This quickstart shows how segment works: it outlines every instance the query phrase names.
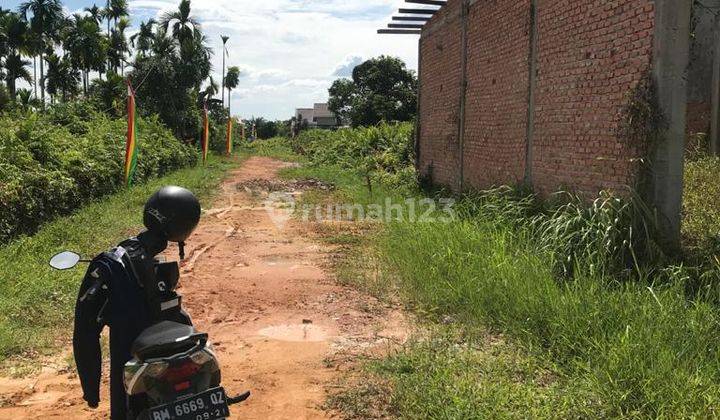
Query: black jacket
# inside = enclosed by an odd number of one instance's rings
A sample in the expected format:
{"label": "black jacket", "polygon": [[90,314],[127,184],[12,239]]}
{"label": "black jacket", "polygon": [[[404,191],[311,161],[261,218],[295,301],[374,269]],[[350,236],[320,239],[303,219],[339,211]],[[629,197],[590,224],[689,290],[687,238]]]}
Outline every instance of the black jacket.
{"label": "black jacket", "polygon": [[102,356],[99,339],[104,326],[110,327],[110,362],[111,419],[116,420],[127,420],[128,404],[123,381],[125,364],[132,359],[130,350],[133,342],[146,328],[158,322],[167,320],[192,325],[190,318],[181,308],[181,298],[174,292],[179,276],[178,263],[159,263],[153,258],[167,246],[166,242],[154,242],[151,234],[141,233],[138,238],[128,239],[109,252],[101,254],[92,261],[83,280],[76,305],[73,343],[75,360],[85,399],[92,408],[98,406]]}
{"label": "black jacket", "polygon": [[[102,254],[95,258],[88,269],[82,284],[76,305],[73,344],[75,360],[85,399],[91,407],[97,407],[100,399],[99,394],[102,358],[100,342],[100,334],[105,326],[110,327],[110,351],[111,367],[110,372],[111,416],[112,420],[127,420],[127,404],[123,381],[123,367],[131,358],[130,349],[133,342],[145,328],[149,327],[153,322],[143,289],[126,267],[130,262],[123,248],[118,248],[110,252]],[[99,279],[102,286],[93,297],[93,286],[98,284]]]}

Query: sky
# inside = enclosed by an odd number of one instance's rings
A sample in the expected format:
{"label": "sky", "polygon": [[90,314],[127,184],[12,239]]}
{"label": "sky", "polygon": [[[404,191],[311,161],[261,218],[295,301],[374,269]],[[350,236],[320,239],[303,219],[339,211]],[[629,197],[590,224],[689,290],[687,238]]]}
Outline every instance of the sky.
{"label": "sky", "polygon": [[[367,59],[384,54],[398,57],[405,61],[410,69],[417,70],[417,35],[377,35],[376,30],[387,25],[392,15],[405,4],[403,0],[192,0],[192,15],[199,20],[215,51],[213,62],[214,79],[220,84],[222,70],[221,35],[229,35],[227,65],[239,66],[242,73],[240,84],[232,98],[232,113],[243,118],[262,116],[269,119],[289,119],[294,113],[295,108],[310,107],[316,102],[325,102],[328,98],[327,90],[336,78],[349,76],[356,65]],[[129,0],[130,16],[133,22],[132,34],[140,22],[177,8],[179,0]],[[96,3],[103,7],[105,0],[64,0],[64,4],[67,14],[77,12]],[[0,0],[0,7],[16,9],[21,0]]]}

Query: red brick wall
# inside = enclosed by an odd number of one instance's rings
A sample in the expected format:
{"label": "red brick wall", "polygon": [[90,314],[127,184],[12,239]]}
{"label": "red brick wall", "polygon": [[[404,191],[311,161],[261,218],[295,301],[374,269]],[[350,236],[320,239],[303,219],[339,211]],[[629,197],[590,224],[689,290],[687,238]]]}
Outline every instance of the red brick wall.
{"label": "red brick wall", "polygon": [[432,180],[439,184],[458,188],[460,174],[458,124],[460,117],[461,71],[461,56],[462,52],[461,43],[462,24],[460,20],[461,0],[449,0],[447,4],[435,15],[430,23],[433,27],[427,35],[421,38],[420,45],[420,111],[422,115],[420,125],[419,158],[420,173],[424,175],[432,175]]}
{"label": "red brick wall", "polygon": [[[538,12],[538,54],[535,96],[532,173],[534,188],[543,194],[565,188],[594,195],[601,189],[621,189],[634,181],[636,152],[617,133],[629,95],[651,66],[654,24],[653,0],[541,0]],[[500,184],[517,184],[523,181],[527,142],[531,6],[529,1],[479,0],[471,3],[468,19],[467,78],[463,168],[465,187],[486,188]],[[425,174],[432,164],[435,183],[458,187],[460,170],[458,130],[462,67],[462,24],[460,16],[461,0],[450,0],[424,29],[420,44],[420,171]]]}
{"label": "red brick wall", "polygon": [[485,187],[522,182],[525,170],[527,120],[529,85],[529,59],[531,20],[530,0],[507,1],[503,0],[478,1],[470,7],[468,18],[467,89],[464,152],[464,178],[467,185]]}
{"label": "red brick wall", "polygon": [[594,195],[601,189],[620,189],[633,183],[636,153],[616,133],[630,91],[634,89],[650,68],[653,44],[654,20],[654,6],[651,0],[618,0],[609,2],[605,0],[561,1],[542,1],[539,10],[539,71],[537,79],[533,170],[534,188],[545,193],[567,188]]}

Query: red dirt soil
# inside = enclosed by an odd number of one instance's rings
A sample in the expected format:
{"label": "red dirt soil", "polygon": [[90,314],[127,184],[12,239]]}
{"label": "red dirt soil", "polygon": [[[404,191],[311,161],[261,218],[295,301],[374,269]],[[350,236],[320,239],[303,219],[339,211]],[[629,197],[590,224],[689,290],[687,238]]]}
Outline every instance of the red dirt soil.
{"label": "red dirt soil", "polygon": [[[326,268],[334,248],[313,241],[308,233],[312,227],[296,220],[288,220],[278,208],[272,217],[266,206],[239,184],[255,180],[276,181],[278,171],[289,164],[267,158],[253,157],[248,160],[223,183],[213,209],[205,211],[200,226],[189,242],[188,257],[183,264],[180,293],[184,295],[184,305],[193,318],[198,329],[209,333],[223,367],[223,385],[231,396],[250,389],[252,396],[246,403],[231,408],[232,418],[255,419],[317,419],[334,417],[322,408],[329,389],[357,355],[405,339],[406,333],[405,322],[400,312],[386,307],[368,296],[338,284]],[[67,353],[44,366],[39,374],[23,379],[0,378],[0,419],[100,419],[108,417],[107,377],[104,381],[101,408],[92,411],[83,403],[77,376],[67,366]],[[176,258],[177,249],[168,249],[167,258]]]}

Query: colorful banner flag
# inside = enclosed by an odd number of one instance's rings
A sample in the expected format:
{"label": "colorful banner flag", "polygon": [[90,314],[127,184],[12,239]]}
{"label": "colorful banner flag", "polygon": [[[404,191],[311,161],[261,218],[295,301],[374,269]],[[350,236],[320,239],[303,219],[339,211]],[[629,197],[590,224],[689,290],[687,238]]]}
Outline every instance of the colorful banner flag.
{"label": "colorful banner flag", "polygon": [[128,124],[126,142],[126,150],[124,170],[125,182],[128,187],[132,185],[132,181],[137,167],[137,141],[135,123],[135,94],[129,81],[127,82],[128,92],[127,110],[128,114]]}
{"label": "colorful banner flag", "polygon": [[205,164],[207,160],[208,151],[209,147],[209,122],[207,102],[204,102],[204,121],[203,125],[202,146],[202,152],[203,164]]}
{"label": "colorful banner flag", "polygon": [[232,117],[229,117],[228,120],[227,124],[226,143],[227,154],[228,156],[232,155],[233,144],[232,143],[232,136],[233,122]]}

